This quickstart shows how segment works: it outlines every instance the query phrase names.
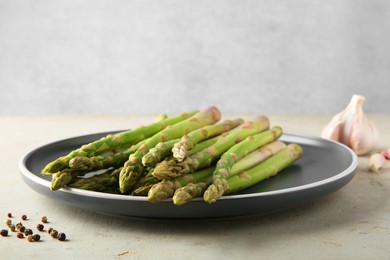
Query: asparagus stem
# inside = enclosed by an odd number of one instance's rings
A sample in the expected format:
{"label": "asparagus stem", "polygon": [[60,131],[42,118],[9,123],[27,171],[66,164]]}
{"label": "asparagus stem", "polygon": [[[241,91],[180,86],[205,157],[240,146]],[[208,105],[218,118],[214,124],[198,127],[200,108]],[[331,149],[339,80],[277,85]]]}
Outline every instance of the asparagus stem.
{"label": "asparagus stem", "polygon": [[179,177],[168,180],[164,180],[158,183],[153,185],[150,189],[148,193],[148,201],[155,203],[159,202],[168,198],[172,196],[175,190],[186,185],[186,184],[199,182],[203,180],[208,177],[211,178],[214,167],[210,167],[190,174],[185,174]]}
{"label": "asparagus stem", "polygon": [[69,161],[76,156],[82,156],[89,157],[103,154],[109,151],[133,145],[155,134],[168,126],[172,125],[187,119],[195,114],[198,111],[192,111],[194,112],[185,113],[155,122],[146,126],[142,126],[133,130],[123,132],[107,136],[93,142],[84,145],[77,149],[72,151],[67,155],[61,157],[47,164],[42,171],[42,174],[52,174],[60,171],[68,167]]}
{"label": "asparagus stem", "polygon": [[214,162],[219,159],[224,152],[237,143],[238,143],[247,137],[264,131],[269,128],[269,119],[265,116],[259,116],[252,121],[248,121],[241,125],[219,136],[217,142],[207,148],[188,157],[183,162],[178,162],[170,160],[164,161],[157,165],[154,172],[154,176],[165,175],[172,176],[170,175],[189,173],[193,172],[196,170],[208,167]]}
{"label": "asparagus stem", "polygon": [[236,127],[244,122],[241,118],[233,120],[226,120],[220,123],[214,125],[206,126],[200,129],[198,129],[182,137],[179,142],[175,143],[172,149],[173,156],[180,162],[184,160],[187,156],[187,151],[193,148],[193,146],[202,141],[219,135]]}
{"label": "asparagus stem", "polygon": [[130,155],[136,151],[145,141],[145,140],[131,146],[130,148],[122,152],[118,152],[111,155],[103,155],[90,157],[80,156],[73,158],[69,161],[69,167],[73,170],[93,171],[103,169],[107,169],[112,167],[117,168],[127,161]]}
{"label": "asparagus stem", "polygon": [[[227,192],[224,194],[230,194],[235,193],[242,190],[270,177],[275,175],[282,170],[291,164],[296,160],[302,156],[303,150],[299,145],[295,144],[289,144],[284,148],[273,156],[268,159],[267,160],[248,170],[231,177],[226,180]],[[218,198],[219,194],[217,189],[208,189],[204,194],[204,198],[208,203],[212,203],[216,202],[216,198]]]}
{"label": "asparagus stem", "polygon": [[[237,144],[236,144],[223,154],[217,163],[216,169],[213,174],[213,183],[208,188],[208,190],[217,190],[218,197],[223,196],[227,189],[225,180],[229,177],[231,170],[232,166],[239,160],[245,156],[249,153],[252,152],[262,146],[275,140],[281,136],[283,131],[281,127],[276,126],[269,130],[249,137]],[[215,197],[212,197],[212,201],[216,199]]]}
{"label": "asparagus stem", "polygon": [[221,115],[219,111],[216,107],[211,107],[196,114],[191,117],[172,126],[165,128],[143,143],[138,150],[129,156],[129,160],[125,162],[124,166],[120,174],[119,185],[121,193],[128,193],[142,176],[144,168],[142,164],[142,157],[152,148],[156,146],[156,144],[162,141],[167,141],[178,138],[194,130],[202,127],[206,125],[214,124],[220,119]]}
{"label": "asparagus stem", "polygon": [[[180,206],[185,204],[189,202],[194,198],[202,196],[204,192],[207,188],[209,184],[208,182],[200,182],[198,183],[189,183],[186,185],[182,187],[175,190],[174,194],[172,199],[174,204]],[[211,174],[209,179],[211,183]]]}
{"label": "asparagus stem", "polygon": [[155,165],[161,161],[166,157],[172,153],[172,149],[175,143],[179,141],[179,139],[174,139],[172,140],[158,143],[155,147],[150,149],[142,158],[142,163],[144,166],[151,167],[155,166]]}
{"label": "asparagus stem", "polygon": [[117,168],[119,169],[112,169],[108,170],[103,173],[87,178],[79,178],[78,180],[71,183],[68,186],[75,188],[87,190],[98,191],[103,191],[107,190],[108,187],[111,187],[115,185],[118,185],[119,175],[121,168]]}
{"label": "asparagus stem", "polygon": [[[235,163],[231,169],[230,176],[234,176],[255,166],[261,163],[286,147],[286,144],[280,141],[275,141],[261,147],[258,149],[250,153]],[[174,204],[178,205],[182,205],[188,202],[192,199],[196,197],[202,196],[206,190],[212,182],[212,174],[198,183],[192,183],[189,188],[184,187],[176,189],[174,194],[173,199]]]}
{"label": "asparagus stem", "polygon": [[87,171],[76,171],[69,169],[65,169],[51,175],[52,177],[50,189],[53,191],[57,190],[65,186],[73,181],[77,176],[81,176],[87,173],[85,172]]}

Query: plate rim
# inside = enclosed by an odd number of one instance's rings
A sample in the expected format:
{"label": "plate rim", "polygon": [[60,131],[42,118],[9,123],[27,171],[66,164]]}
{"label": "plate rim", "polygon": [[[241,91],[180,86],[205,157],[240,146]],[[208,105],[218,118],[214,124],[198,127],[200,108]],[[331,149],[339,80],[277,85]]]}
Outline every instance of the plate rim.
{"label": "plate rim", "polygon": [[[301,134],[288,132],[284,132],[280,139],[287,138],[293,139],[295,138],[309,140],[313,140],[321,142],[327,142],[345,149],[351,156],[352,160],[348,167],[341,172],[330,177],[314,182],[287,188],[270,191],[258,192],[243,194],[224,195],[218,200],[229,200],[249,198],[262,197],[277,195],[282,195],[287,193],[300,191],[317,187],[331,183],[337,180],[342,179],[350,174],[354,174],[359,164],[358,157],[352,149],[342,143],[332,140],[309,134]],[[21,174],[33,182],[50,189],[50,182],[38,176],[29,170],[26,163],[29,157],[37,151],[51,145],[73,139],[86,137],[94,135],[105,135],[119,132],[127,130],[118,130],[116,131],[108,131],[92,133],[65,138],[47,143],[34,148],[22,155],[18,162],[18,167]],[[136,196],[121,194],[112,194],[94,191],[85,190],[69,187],[64,187],[54,192],[60,192],[92,198],[127,201],[137,201],[150,203],[145,196]],[[202,198],[196,198],[188,203],[200,201],[204,202]],[[172,198],[159,202],[162,203],[172,203]]]}

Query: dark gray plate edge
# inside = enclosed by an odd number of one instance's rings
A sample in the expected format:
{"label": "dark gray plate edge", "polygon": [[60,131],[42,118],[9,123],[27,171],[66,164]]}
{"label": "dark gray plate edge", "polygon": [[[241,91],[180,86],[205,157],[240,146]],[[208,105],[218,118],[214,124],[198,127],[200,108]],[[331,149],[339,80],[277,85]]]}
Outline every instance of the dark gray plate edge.
{"label": "dark gray plate edge", "polygon": [[[351,155],[352,159],[351,164],[343,171],[329,178],[307,184],[297,186],[290,188],[264,192],[246,194],[224,195],[220,200],[225,200],[238,199],[277,195],[310,189],[322,186],[344,178],[351,174],[354,174],[358,166],[358,156],[350,148],[345,145],[335,141],[321,138],[316,136],[302,134],[284,133],[280,140],[288,142],[302,143],[302,141],[308,142],[308,140],[320,142],[329,142],[346,150]],[[116,194],[109,194],[72,188],[66,187],[54,192],[72,193],[70,194],[87,197],[111,200],[142,201],[149,203],[146,197],[142,197]],[[24,154],[18,162],[18,166],[21,174],[26,178],[35,183],[50,189],[50,182],[39,177],[29,171],[26,165],[27,159],[37,150],[55,143],[65,141],[69,139],[84,137],[82,136],[74,136],[76,137],[67,138],[46,144],[33,149]],[[193,201],[203,201],[202,198],[197,198]],[[166,200],[161,203],[171,203],[171,200]],[[97,135],[101,133],[96,133],[94,134],[88,134],[83,136]],[[109,134],[107,132],[100,134]]]}

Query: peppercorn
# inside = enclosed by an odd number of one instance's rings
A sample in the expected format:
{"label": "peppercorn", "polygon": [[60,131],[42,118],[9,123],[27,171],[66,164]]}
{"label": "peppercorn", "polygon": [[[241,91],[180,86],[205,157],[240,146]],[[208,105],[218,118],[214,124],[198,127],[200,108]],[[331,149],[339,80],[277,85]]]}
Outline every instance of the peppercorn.
{"label": "peppercorn", "polygon": [[22,215],[21,219],[22,217],[22,220],[26,220],[27,218],[27,216],[26,215]]}
{"label": "peppercorn", "polygon": [[24,234],[20,232],[18,232],[17,235],[17,237],[21,239],[24,238]]}
{"label": "peppercorn", "polygon": [[18,229],[18,231],[20,227],[24,225],[20,222],[16,224],[16,229]]}
{"label": "peppercorn", "polygon": [[5,223],[6,223],[7,227],[8,226],[13,222],[9,219],[7,219]]}
{"label": "peppercorn", "polygon": [[37,228],[38,231],[43,231],[44,227],[44,225],[42,224],[38,224],[36,228]]}
{"label": "peppercorn", "polygon": [[51,226],[48,230],[48,232],[50,235],[53,230],[53,228]]}
{"label": "peppercorn", "polygon": [[66,237],[65,233],[59,233],[57,237],[59,241],[63,241],[67,238]]}
{"label": "peppercorn", "polygon": [[0,235],[4,237],[4,236],[8,236],[8,230],[4,229],[3,228],[0,232]]}
{"label": "peppercorn", "polygon": [[37,241],[35,242],[40,241],[40,235],[37,234],[33,235],[34,242],[35,241]]}
{"label": "peppercorn", "polygon": [[22,226],[19,227],[19,231],[21,232],[25,232],[26,228],[26,227],[22,225]]}
{"label": "peppercorn", "polygon": [[27,239],[29,242],[33,242],[34,240],[32,235],[31,234],[27,236]]}
{"label": "peppercorn", "polygon": [[15,232],[16,228],[15,229],[15,225],[11,224],[8,226],[11,231],[11,232]]}
{"label": "peppercorn", "polygon": [[50,234],[53,238],[57,238],[58,236],[58,231],[53,229]]}
{"label": "peppercorn", "polygon": [[42,223],[47,223],[47,217],[45,216],[44,215],[41,219]]}
{"label": "peppercorn", "polygon": [[9,213],[7,214],[8,218],[12,218],[12,213]]}
{"label": "peppercorn", "polygon": [[24,232],[26,236],[28,235],[32,235],[33,233],[34,232],[30,229],[26,229]]}

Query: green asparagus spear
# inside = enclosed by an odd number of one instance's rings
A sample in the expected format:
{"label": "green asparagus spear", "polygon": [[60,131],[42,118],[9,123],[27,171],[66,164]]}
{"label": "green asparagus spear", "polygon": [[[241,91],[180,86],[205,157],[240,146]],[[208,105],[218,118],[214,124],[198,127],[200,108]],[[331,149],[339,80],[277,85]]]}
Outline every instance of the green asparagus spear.
{"label": "green asparagus spear", "polygon": [[87,178],[80,178],[76,181],[68,185],[69,187],[87,190],[98,191],[102,192],[107,190],[107,188],[117,185],[118,186],[119,175],[121,168],[117,168],[119,169],[112,169],[108,170],[103,173]]}
{"label": "green asparagus spear", "polygon": [[[254,167],[246,171],[240,173],[227,179],[226,184],[226,188],[227,192],[224,194],[232,194],[242,190],[255,184],[270,177],[275,175],[282,170],[301,157],[303,152],[302,147],[296,144],[288,144],[287,147],[280,151],[270,158]],[[218,197],[218,189],[208,189],[204,194],[204,199],[209,203],[213,203],[217,201],[212,198]]]}
{"label": "green asparagus spear", "polygon": [[179,142],[176,142],[172,150],[173,155],[179,162],[184,160],[187,156],[187,151],[193,148],[193,146],[202,141],[210,138],[211,137],[217,136],[236,127],[244,122],[241,118],[233,120],[226,120],[220,123],[214,125],[206,126],[200,129],[198,129],[182,137]]}
{"label": "green asparagus spear", "polygon": [[88,172],[90,172],[102,169],[107,169],[112,167],[117,168],[123,164],[128,158],[130,154],[134,152],[144,141],[141,141],[123,152],[119,152],[112,155],[87,157],[80,156],[70,159],[69,164],[70,168],[64,169],[52,175],[51,186],[52,191],[57,190],[73,182],[77,177],[82,176]]}
{"label": "green asparagus spear", "polygon": [[161,176],[165,175],[172,176],[178,175],[186,173],[190,173],[196,170],[208,167],[214,162],[219,159],[222,154],[236,143],[238,143],[247,137],[264,131],[269,128],[269,119],[265,116],[259,116],[252,121],[248,121],[241,125],[219,136],[217,142],[205,149],[188,157],[183,162],[178,162],[170,160],[164,161],[157,165],[153,174],[156,176]]}
{"label": "green asparagus spear", "polygon": [[156,164],[160,162],[166,157],[171,154],[172,154],[172,149],[175,143],[179,141],[179,139],[174,139],[165,142],[161,142],[156,145],[155,147],[150,149],[142,158],[142,163],[144,166],[151,167],[155,166]]}
{"label": "green asparagus spear", "polygon": [[128,149],[122,152],[118,152],[111,155],[101,155],[89,157],[82,156],[78,156],[73,158],[69,161],[69,168],[73,170],[92,171],[103,169],[107,169],[112,167],[117,168],[122,165],[128,160],[129,156],[137,150],[147,139],[146,139],[134,145],[133,145]]}
{"label": "green asparagus spear", "polygon": [[214,170],[214,166],[195,172],[191,174],[185,174],[177,178],[169,180],[164,180],[158,183],[153,185],[150,189],[148,193],[148,201],[155,203],[159,202],[173,196],[172,195],[177,188],[182,187],[189,183],[198,182],[204,179],[204,178],[211,177]]}
{"label": "green asparagus spear", "polygon": [[155,134],[168,126],[172,125],[187,119],[197,113],[197,111],[186,113],[180,115],[164,119],[146,126],[142,126],[133,130],[123,132],[107,136],[93,142],[86,144],[64,156],[60,157],[46,165],[42,171],[42,174],[52,174],[60,171],[68,167],[69,161],[76,156],[83,156],[90,157],[106,153],[106,152],[120,148],[127,147],[137,143]]}
{"label": "green asparagus spear", "polygon": [[161,181],[160,180],[154,177],[152,173],[154,169],[153,168],[149,168],[147,174],[140,178],[134,186],[132,191],[131,194],[135,196],[147,196],[147,194],[149,190],[151,187],[152,186],[157,183]]}
{"label": "green asparagus spear", "polygon": [[184,205],[185,204],[189,202],[194,198],[202,196],[205,191],[209,185],[209,183],[212,179],[212,175],[210,175],[208,179],[209,180],[205,182],[193,183],[189,183],[186,185],[182,187],[175,190],[173,197],[173,203],[178,206]]}
{"label": "green asparagus spear", "polygon": [[[255,166],[261,163],[286,147],[286,144],[280,141],[275,141],[265,145],[258,149],[250,153],[235,163],[231,169],[230,176],[234,176]],[[202,196],[206,190],[208,186],[212,183],[213,175],[210,175],[201,182],[188,184],[190,186],[176,189],[174,194],[173,199],[174,204],[179,205],[183,205],[191,200],[196,197]]]}
{"label": "green asparagus spear", "polygon": [[[266,144],[271,142],[279,138],[282,134],[282,127],[276,126],[271,129],[267,131],[251,136],[247,138],[241,142],[233,146],[227,151],[223,154],[217,163],[216,169],[213,174],[213,183],[207,189],[218,190],[218,197],[222,197],[226,190],[226,180],[229,176],[231,171],[232,166],[239,160],[251,152]],[[212,201],[218,198],[212,197]]]}
{"label": "green asparagus spear", "polygon": [[144,168],[142,164],[142,157],[152,148],[158,143],[162,141],[166,141],[179,138],[185,134],[207,125],[216,123],[221,117],[220,111],[215,107],[211,107],[203,111],[199,112],[191,117],[172,126],[166,128],[162,130],[149,139],[143,144],[140,147],[137,151],[130,155],[129,160],[125,162],[124,166],[120,174],[119,185],[121,193],[128,193],[142,176]]}
{"label": "green asparagus spear", "polygon": [[75,171],[67,168],[56,173],[51,175],[52,177],[50,189],[53,191],[57,190],[63,187],[68,184],[73,180],[79,176],[82,176],[88,172],[84,171]]}
{"label": "green asparagus spear", "polygon": [[[148,183],[150,184],[146,184],[137,188],[134,188],[131,194],[134,196],[147,196],[148,193],[151,188],[153,187],[154,183]],[[160,180],[157,181],[160,182]]]}
{"label": "green asparagus spear", "polygon": [[249,169],[253,167],[267,159],[271,156],[275,154],[279,151],[286,147],[286,143],[277,140],[265,145],[250,153],[235,163],[232,167],[230,174],[230,176],[236,175],[236,174]]}

